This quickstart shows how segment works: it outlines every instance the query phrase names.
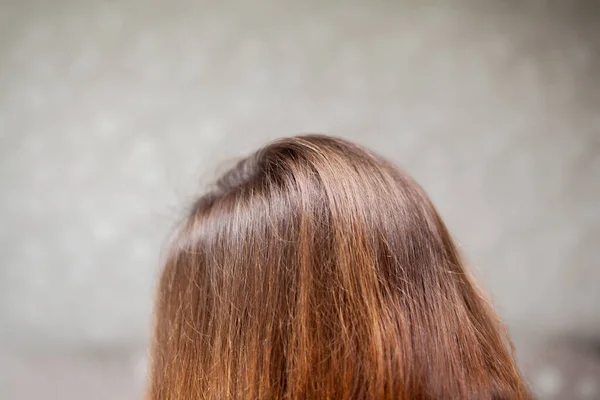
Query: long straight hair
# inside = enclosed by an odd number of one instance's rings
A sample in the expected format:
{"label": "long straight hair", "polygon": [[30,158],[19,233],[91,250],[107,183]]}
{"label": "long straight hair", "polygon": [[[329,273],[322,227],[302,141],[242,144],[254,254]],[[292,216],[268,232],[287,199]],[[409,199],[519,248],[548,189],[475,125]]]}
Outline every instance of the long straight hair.
{"label": "long straight hair", "polygon": [[507,332],[465,268],[449,232],[422,188],[397,167],[371,152],[342,139],[316,135],[279,139],[244,159],[217,181],[213,189],[195,202],[171,246],[159,287],[148,399],[152,400],[241,399],[523,399],[531,397],[516,365]]}

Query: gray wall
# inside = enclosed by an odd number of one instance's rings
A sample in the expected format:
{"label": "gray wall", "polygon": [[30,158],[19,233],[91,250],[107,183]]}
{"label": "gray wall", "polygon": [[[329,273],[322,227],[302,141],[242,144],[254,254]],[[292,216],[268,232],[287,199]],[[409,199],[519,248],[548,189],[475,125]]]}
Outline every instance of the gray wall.
{"label": "gray wall", "polygon": [[[152,295],[164,239],[185,206],[223,163],[273,138],[303,132],[325,132],[355,140],[396,161],[418,179],[432,197],[515,336],[523,339],[522,353],[528,355],[540,335],[600,339],[600,13],[581,2],[444,2],[416,1],[226,2],[144,1],[113,2],[0,0],[0,380],[0,398],[95,398],[125,398],[139,392],[144,373],[144,353],[148,337]],[[529,375],[538,392],[551,398],[565,388],[565,378],[555,369],[539,378],[533,365]],[[573,387],[581,396],[600,391],[589,378]]]}

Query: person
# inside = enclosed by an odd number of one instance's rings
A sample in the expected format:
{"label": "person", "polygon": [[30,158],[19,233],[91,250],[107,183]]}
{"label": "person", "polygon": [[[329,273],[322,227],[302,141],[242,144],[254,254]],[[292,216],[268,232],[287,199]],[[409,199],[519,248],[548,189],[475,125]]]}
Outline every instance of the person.
{"label": "person", "polygon": [[423,189],[403,171],[370,151],[342,139],[319,135],[307,135],[277,140],[256,151],[218,179],[213,188],[194,203],[171,245],[159,286],[148,398],[152,400],[242,399],[527,399],[531,397],[517,366],[508,334],[468,271],[445,225]]}

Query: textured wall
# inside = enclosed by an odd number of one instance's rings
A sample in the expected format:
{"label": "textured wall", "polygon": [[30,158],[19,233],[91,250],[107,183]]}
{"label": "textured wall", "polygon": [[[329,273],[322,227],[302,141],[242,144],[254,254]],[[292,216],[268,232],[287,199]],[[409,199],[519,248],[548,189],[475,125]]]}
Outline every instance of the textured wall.
{"label": "textured wall", "polygon": [[447,2],[239,2],[235,6],[221,2],[41,2],[0,0],[0,337],[6,350],[5,369],[11,364],[11,383],[0,381],[0,390],[26,399],[27,374],[63,378],[92,367],[80,359],[113,360],[94,364],[116,388],[105,397],[106,386],[97,382],[99,398],[118,398],[115,378],[123,365],[132,364],[146,343],[152,295],[162,243],[175,219],[208,177],[226,161],[274,137],[302,132],[327,132],[362,142],[405,167],[430,193],[505,318],[515,331],[577,334],[600,338],[600,13],[572,2],[561,7],[557,2]]}

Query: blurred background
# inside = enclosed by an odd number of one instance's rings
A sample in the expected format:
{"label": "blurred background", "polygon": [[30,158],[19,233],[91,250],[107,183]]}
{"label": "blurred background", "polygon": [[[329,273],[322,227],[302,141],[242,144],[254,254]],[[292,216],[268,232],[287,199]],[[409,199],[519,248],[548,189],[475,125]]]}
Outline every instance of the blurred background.
{"label": "blurred background", "polygon": [[330,133],[364,144],[401,165],[427,189],[513,334],[519,362],[539,399],[600,399],[600,9],[591,1],[249,1],[65,1],[0,0],[0,399],[141,399],[145,378],[153,295],[165,239],[184,209],[221,166],[273,138],[308,132]]}

